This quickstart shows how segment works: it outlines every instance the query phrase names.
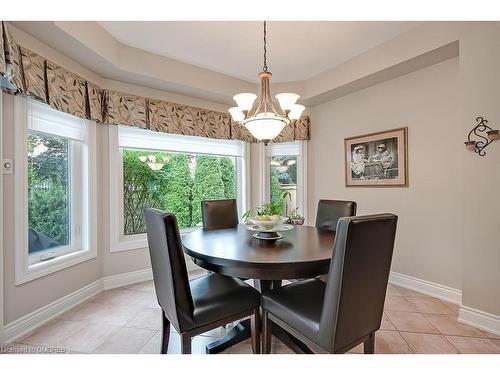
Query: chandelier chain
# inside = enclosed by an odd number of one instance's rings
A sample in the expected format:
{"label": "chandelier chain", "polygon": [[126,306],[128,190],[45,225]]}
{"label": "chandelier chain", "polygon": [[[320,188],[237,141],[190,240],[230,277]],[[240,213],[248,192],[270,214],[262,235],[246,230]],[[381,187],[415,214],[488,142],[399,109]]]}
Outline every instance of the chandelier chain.
{"label": "chandelier chain", "polygon": [[263,32],[264,50],[264,60],[263,71],[267,72],[268,69],[267,64],[267,48],[266,44],[267,40],[266,41],[267,34],[267,30],[266,21],[263,22],[263,26],[264,32]]}

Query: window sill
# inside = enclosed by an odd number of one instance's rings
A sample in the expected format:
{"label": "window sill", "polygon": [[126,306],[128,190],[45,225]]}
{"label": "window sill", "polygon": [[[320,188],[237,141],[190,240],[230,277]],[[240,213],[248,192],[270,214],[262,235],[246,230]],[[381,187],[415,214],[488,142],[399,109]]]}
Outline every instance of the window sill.
{"label": "window sill", "polygon": [[94,258],[97,256],[96,251],[83,250],[60,256],[59,257],[28,266],[27,269],[16,271],[15,284],[17,286],[44,276],[51,274]]}
{"label": "window sill", "polygon": [[[110,252],[112,253],[117,252],[138,250],[147,249],[148,245],[147,241],[146,234],[139,235],[135,235],[125,236],[125,238],[112,243],[110,247]],[[201,229],[201,227],[194,227],[192,228],[185,228],[180,230],[181,237],[185,235]],[[127,237],[132,237],[130,238],[126,238]]]}

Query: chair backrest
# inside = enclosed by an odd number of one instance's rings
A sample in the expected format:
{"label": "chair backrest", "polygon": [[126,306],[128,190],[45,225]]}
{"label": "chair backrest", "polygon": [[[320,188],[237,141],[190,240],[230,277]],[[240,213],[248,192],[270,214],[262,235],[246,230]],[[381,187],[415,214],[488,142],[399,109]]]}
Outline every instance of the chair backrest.
{"label": "chair backrest", "polygon": [[175,215],[157,209],[149,208],[144,211],[147,230],[147,236],[156,293],[158,301],[170,323],[180,332],[184,331],[191,325],[193,318],[193,304],[183,250]]}
{"label": "chair backrest", "polygon": [[238,217],[236,199],[224,199],[222,200],[206,200],[201,202],[203,226],[204,230],[212,230],[232,228],[236,227],[238,224]]}
{"label": "chair backrest", "polygon": [[392,214],[373,215],[341,218],[338,222],[332,260],[329,272],[320,324],[320,342],[323,347],[332,352],[340,351],[354,342],[379,329],[381,322],[394,245],[397,222],[397,216]]}
{"label": "chair backrest", "polygon": [[342,217],[355,216],[356,214],[357,204],[353,201],[329,200],[322,199],[318,201],[318,206],[316,220],[316,227],[319,229],[332,230],[336,230],[338,220]]}

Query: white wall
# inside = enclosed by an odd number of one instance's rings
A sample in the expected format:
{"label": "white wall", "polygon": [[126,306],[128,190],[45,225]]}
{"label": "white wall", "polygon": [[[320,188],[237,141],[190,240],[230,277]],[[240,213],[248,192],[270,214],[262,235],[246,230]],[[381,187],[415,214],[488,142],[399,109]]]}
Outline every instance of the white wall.
{"label": "white wall", "polygon": [[[314,222],[318,200],[322,198],[354,200],[358,203],[358,214],[389,212],[399,215],[396,245],[392,270],[398,272],[461,290],[461,253],[460,210],[462,198],[458,186],[461,156],[464,152],[463,141],[464,134],[460,125],[459,100],[459,60],[455,58],[422,70],[311,108],[312,135],[308,147],[308,203],[310,222]],[[344,166],[344,138],[408,126],[409,168],[409,188],[365,188],[345,187]]]}

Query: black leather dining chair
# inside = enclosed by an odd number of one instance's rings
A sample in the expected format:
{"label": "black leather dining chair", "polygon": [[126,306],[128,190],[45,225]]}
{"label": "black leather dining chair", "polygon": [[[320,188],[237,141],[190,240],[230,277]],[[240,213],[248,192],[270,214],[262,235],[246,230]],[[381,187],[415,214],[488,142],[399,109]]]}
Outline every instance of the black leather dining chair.
{"label": "black leather dining chair", "polygon": [[357,208],[357,203],[353,201],[331,200],[321,199],[318,203],[317,213],[316,220],[316,225],[315,225],[318,229],[322,229],[335,231],[336,229],[338,220],[342,217],[355,216]]}
{"label": "black leather dining chair", "polygon": [[[357,203],[353,201],[331,200],[321,199],[318,203],[316,222],[316,226],[318,229],[335,231],[339,218],[344,217],[355,216],[357,209]],[[326,283],[328,275],[321,275],[317,278]]]}
{"label": "black leather dining chair", "polygon": [[233,228],[237,226],[239,222],[238,219],[237,204],[235,199],[223,199],[219,200],[206,200],[201,203],[203,227],[206,230],[213,230]]}
{"label": "black leather dining chair", "polygon": [[375,333],[380,327],[392,257],[397,223],[397,216],[390,214],[375,215],[341,218],[337,225],[332,259],[327,284],[315,278],[298,282],[265,292],[261,295],[261,306],[263,310],[263,353],[270,353],[271,331],[271,321],[290,333],[316,352],[343,353],[364,342],[364,354],[374,354]]}
{"label": "black leather dining chair", "polygon": [[191,352],[191,337],[245,317],[252,316],[252,348],[255,353],[260,352],[260,318],[259,314],[260,298],[259,292],[239,279],[214,273],[189,281],[179,232],[175,215],[151,208],[145,210],[148,243],[156,293],[159,304],[162,309],[162,335],[161,354],[167,353],[171,323],[181,336],[183,354]]}
{"label": "black leather dining chair", "polygon": [[[236,199],[220,199],[218,200],[205,200],[201,202],[203,229],[208,231],[235,228],[238,224],[237,204]],[[207,273],[212,273],[211,271],[207,271]]]}

